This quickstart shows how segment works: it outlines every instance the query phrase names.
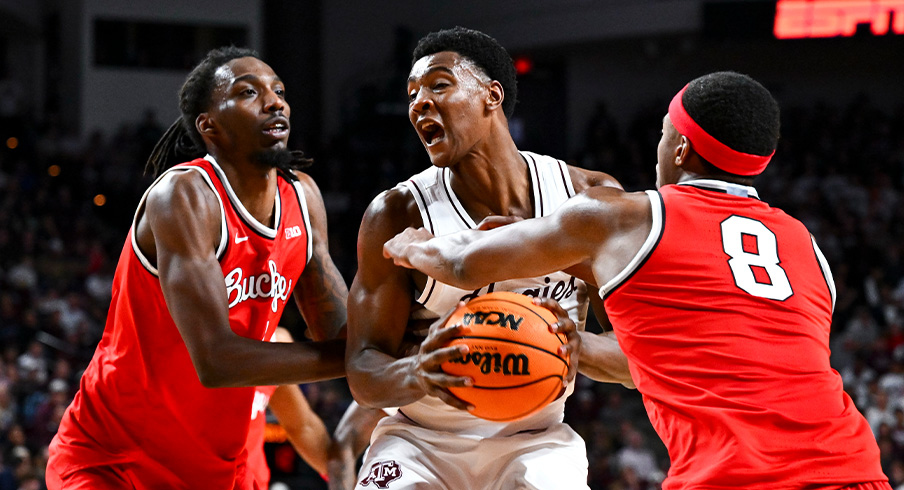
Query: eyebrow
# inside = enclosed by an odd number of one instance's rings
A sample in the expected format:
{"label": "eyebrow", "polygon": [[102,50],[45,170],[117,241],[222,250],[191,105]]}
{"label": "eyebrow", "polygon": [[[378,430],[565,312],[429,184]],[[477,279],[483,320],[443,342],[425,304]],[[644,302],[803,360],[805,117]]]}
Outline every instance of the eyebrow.
{"label": "eyebrow", "polygon": [[[233,80],[232,85],[242,82],[247,81],[258,81],[261,79],[257,75],[251,74],[247,74],[236,78]],[[273,80],[278,83],[283,83],[280,77],[275,76]]]}
{"label": "eyebrow", "polygon": [[[433,72],[440,71],[447,73],[454,76],[454,72],[450,68],[443,66],[433,66],[426,71],[422,76],[426,76],[432,74]],[[415,76],[408,76],[408,82],[411,82],[419,78]]]}

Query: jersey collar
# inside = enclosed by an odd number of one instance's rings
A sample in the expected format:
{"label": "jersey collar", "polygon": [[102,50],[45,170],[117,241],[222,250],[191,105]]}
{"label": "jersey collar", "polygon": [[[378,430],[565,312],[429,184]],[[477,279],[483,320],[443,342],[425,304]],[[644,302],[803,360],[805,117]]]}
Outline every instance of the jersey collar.
{"label": "jersey collar", "polygon": [[236,210],[239,217],[257,233],[267,238],[272,239],[276,237],[280,222],[281,216],[281,201],[278,186],[275,197],[274,220],[275,226],[272,228],[258,221],[245,207],[234,191],[225,173],[212,155],[208,154],[203,158],[211,163],[217,175],[220,179],[226,191],[230,201]]}
{"label": "jersey collar", "polygon": [[709,179],[694,179],[680,182],[676,185],[687,185],[708,190],[725,193],[731,195],[742,197],[748,197],[760,199],[756,190],[754,187],[741,185],[719,180]]}

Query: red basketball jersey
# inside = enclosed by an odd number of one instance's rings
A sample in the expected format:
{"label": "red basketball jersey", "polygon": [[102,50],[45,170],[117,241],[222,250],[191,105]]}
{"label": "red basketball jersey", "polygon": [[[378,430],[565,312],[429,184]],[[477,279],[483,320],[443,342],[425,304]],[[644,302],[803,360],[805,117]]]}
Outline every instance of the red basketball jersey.
{"label": "red basketball jersey", "polygon": [[704,488],[800,488],[807,484],[829,485],[886,480],[879,464],[879,451],[869,427],[843,389],[841,377],[829,364],[829,336],[835,289],[827,263],[803,224],[757,199],[755,189],[703,179],[686,185],[668,185],[658,192],[648,191],[654,208],[654,229],[632,265],[606,286],[605,305],[620,345],[629,360],[632,377],[643,397],[650,420],[669,451],[671,466],[663,489]]}
{"label": "red basketball jersey", "polygon": [[[51,446],[49,465],[64,478],[77,469],[116,463],[126,469],[137,488],[197,489],[201,488],[244,489],[256,488],[246,468],[246,442],[255,387],[206,389],[200,382],[182,338],[167,309],[156,270],[137,247],[133,226],[121,254],[114,279],[112,299],[104,333],[94,356],[82,378],[79,391],[66,412]],[[222,211],[221,240],[217,252],[228,298],[230,326],[237,335],[262,340],[270,338],[278,323],[284,307],[311,253],[311,235],[302,188],[279,177],[273,229],[256,221],[236,197],[221,169],[211,156],[174,167],[167,172],[198,171],[218,197]]]}

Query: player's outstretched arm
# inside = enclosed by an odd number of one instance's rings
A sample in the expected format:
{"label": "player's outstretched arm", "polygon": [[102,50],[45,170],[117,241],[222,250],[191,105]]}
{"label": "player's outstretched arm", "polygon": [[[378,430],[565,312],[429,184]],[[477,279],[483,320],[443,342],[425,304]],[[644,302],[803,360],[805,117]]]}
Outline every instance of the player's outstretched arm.
{"label": "player's outstretched arm", "polygon": [[329,451],[328,467],[329,485],[330,490],[351,490],[355,487],[357,472],[357,459],[369,445],[371,434],[379,421],[387,415],[383,410],[363,407],[352,401],[339,423],[333,436]]}
{"label": "player's outstretched arm", "polygon": [[285,344],[269,343],[236,335],[229,326],[227,298],[221,267],[215,256],[216,245],[220,239],[220,209],[213,192],[196,172],[183,172],[164,177],[149,194],[144,214],[139,223],[139,245],[156,259],[161,287],[171,315],[185,343],[201,382],[207,387],[252,386],[294,384],[340,377],[344,374],[343,358],[344,342],[338,341]]}
{"label": "player's outstretched arm", "polygon": [[311,177],[301,172],[295,172],[304,190],[312,231],[312,256],[300,277],[294,290],[293,295],[313,340],[324,340],[344,336],[347,318],[348,287],[330,256],[329,249],[326,211],[319,189]]}
{"label": "player's outstretched arm", "polygon": [[[522,221],[486,231],[468,231],[436,238],[425,230],[410,228],[385,243],[384,254],[400,265],[417,269],[443,282],[465,289],[510,278],[537,276],[565,269],[592,284],[605,284],[626,267],[649,234],[652,224],[650,201],[643,193],[628,194],[613,188],[597,187],[587,190],[568,201],[555,213],[547,217]],[[582,341],[580,371],[591,378],[633,387],[627,362],[614,337],[581,333]]]}
{"label": "player's outstretched arm", "polygon": [[493,282],[520,277],[533,277],[566,269],[577,264],[591,261],[606,230],[595,227],[595,218],[590,211],[599,205],[581,194],[565,203],[558,211],[550,216],[522,221],[490,230],[470,230],[435,238],[425,229],[408,228],[384,244],[384,255],[399,265],[416,269],[437,280],[464,289],[474,289]]}

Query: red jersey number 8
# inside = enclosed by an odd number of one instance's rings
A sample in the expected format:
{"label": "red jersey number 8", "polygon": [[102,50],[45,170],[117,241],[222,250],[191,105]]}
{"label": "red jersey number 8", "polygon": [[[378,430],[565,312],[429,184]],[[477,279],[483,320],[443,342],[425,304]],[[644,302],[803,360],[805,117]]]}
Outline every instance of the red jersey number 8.
{"label": "red jersey number 8", "polygon": [[728,218],[721,223],[723,250],[730,257],[728,264],[737,287],[754,296],[781,301],[790,297],[793,293],[789,280],[785,271],[780,265],[777,248],[777,240],[775,234],[761,222],[745,217],[735,215]]}

